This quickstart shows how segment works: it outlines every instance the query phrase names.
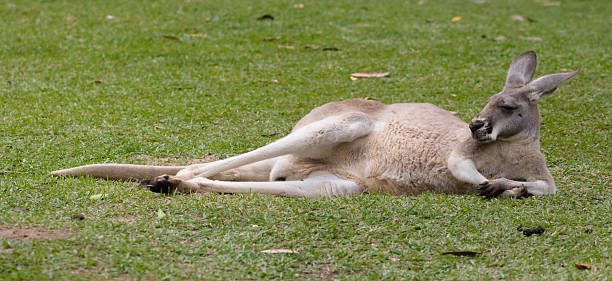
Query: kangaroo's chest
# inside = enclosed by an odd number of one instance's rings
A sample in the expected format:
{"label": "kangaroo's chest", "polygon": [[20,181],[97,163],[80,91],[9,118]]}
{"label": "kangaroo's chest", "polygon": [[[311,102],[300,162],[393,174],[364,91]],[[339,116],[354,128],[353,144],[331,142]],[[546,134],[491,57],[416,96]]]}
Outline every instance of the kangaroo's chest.
{"label": "kangaroo's chest", "polygon": [[489,179],[503,178],[514,179],[519,179],[523,176],[515,172],[520,170],[521,165],[525,164],[520,160],[524,157],[519,153],[500,153],[496,151],[486,153],[482,153],[476,156],[474,160],[477,170],[484,176]]}

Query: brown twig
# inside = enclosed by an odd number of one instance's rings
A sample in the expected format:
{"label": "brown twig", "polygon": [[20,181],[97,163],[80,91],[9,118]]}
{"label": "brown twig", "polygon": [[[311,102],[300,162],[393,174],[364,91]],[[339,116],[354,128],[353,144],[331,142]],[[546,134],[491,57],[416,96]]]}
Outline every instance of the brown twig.
{"label": "brown twig", "polygon": [[0,170],[0,175],[5,174],[24,174],[26,173],[15,171],[4,171]]}

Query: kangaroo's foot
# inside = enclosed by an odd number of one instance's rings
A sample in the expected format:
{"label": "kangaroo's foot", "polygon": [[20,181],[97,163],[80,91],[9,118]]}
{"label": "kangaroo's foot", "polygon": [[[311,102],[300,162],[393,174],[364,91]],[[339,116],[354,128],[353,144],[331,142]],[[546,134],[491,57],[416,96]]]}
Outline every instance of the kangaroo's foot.
{"label": "kangaroo's foot", "polygon": [[192,193],[198,191],[197,184],[191,183],[174,176],[165,175],[161,175],[151,180],[146,180],[140,183],[150,189],[150,191],[164,194],[181,193]]}
{"label": "kangaroo's foot", "polygon": [[170,179],[170,176],[166,175],[162,175],[150,180],[145,180],[141,182],[141,185],[146,186],[150,191],[158,193],[167,194],[173,193],[176,189],[178,185],[177,182]]}

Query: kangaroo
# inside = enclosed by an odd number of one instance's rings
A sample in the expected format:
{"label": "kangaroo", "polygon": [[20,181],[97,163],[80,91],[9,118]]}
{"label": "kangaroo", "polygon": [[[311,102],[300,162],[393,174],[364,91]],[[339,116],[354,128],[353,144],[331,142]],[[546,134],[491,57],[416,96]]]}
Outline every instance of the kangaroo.
{"label": "kangaroo", "polygon": [[550,94],[562,83],[578,74],[580,70],[567,73],[550,74],[531,81],[536,67],[536,53],[530,50],[512,60],[503,90],[489,98],[484,108],[468,125],[450,112],[427,103],[406,103],[388,104],[366,99],[353,99],[329,103],[316,108],[297,122],[290,134],[256,150],[218,161],[187,166],[159,166],[116,164],[96,164],[55,171],[51,175],[78,175],[100,177],[110,179],[140,179],[151,191],[165,193],[217,192],[222,193],[254,193],[296,197],[326,197],[379,191],[397,195],[415,195],[427,191],[446,193],[475,193],[488,199],[500,196],[509,197],[555,194],[556,187],[540,149],[540,115],[537,104],[540,98]]}

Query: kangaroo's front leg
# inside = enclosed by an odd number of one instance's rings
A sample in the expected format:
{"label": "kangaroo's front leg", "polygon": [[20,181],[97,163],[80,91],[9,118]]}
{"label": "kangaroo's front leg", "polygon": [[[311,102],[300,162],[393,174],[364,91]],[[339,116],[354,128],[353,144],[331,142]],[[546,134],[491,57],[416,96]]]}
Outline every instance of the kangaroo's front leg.
{"label": "kangaroo's front leg", "polygon": [[208,178],[224,171],[252,163],[288,154],[293,154],[314,159],[320,159],[328,155],[337,144],[345,142],[350,142],[356,139],[367,135],[372,131],[373,123],[366,114],[359,112],[352,112],[326,118],[322,120],[311,123],[274,142],[250,152],[225,159],[209,163],[190,166],[178,172],[176,177],[182,180],[186,180],[197,177]]}
{"label": "kangaroo's front leg", "polygon": [[243,182],[219,181],[198,177],[186,181],[166,176],[156,182],[160,185],[158,189],[151,190],[164,193],[180,192],[181,193],[202,193],[207,192],[230,193],[251,193],[266,194],[293,197],[331,197],[341,195],[358,194],[363,192],[363,188],[355,182],[342,179],[334,175],[322,171],[311,174],[308,178],[298,181],[266,182]]}
{"label": "kangaroo's front leg", "polygon": [[473,184],[477,187],[478,195],[483,196],[488,199],[500,196],[505,197],[523,197],[531,195],[546,195],[555,193],[555,184],[551,177],[548,173],[540,176],[524,175],[530,181],[518,181],[501,178],[489,180],[478,172],[474,162],[470,159],[465,158],[452,154],[448,161],[448,167],[454,177],[461,181]]}

